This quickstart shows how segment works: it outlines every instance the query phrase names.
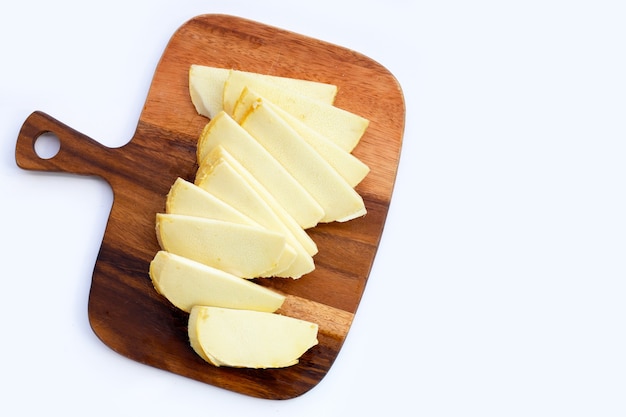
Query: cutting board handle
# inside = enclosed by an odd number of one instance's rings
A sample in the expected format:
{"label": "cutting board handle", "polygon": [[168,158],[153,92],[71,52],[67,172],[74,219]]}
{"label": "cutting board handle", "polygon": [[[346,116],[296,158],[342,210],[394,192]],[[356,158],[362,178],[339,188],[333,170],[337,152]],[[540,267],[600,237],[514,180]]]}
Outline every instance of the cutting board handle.
{"label": "cutting board handle", "polygon": [[[26,118],[18,135],[15,154],[17,165],[24,169],[41,171],[62,172],[85,175],[97,175],[107,180],[107,168],[116,156],[115,149],[106,147],[87,136],[71,128],[43,112],[35,111]],[[39,156],[35,148],[35,144],[39,137],[47,133],[51,133],[59,139],[60,145],[59,151],[53,156],[47,159]]]}

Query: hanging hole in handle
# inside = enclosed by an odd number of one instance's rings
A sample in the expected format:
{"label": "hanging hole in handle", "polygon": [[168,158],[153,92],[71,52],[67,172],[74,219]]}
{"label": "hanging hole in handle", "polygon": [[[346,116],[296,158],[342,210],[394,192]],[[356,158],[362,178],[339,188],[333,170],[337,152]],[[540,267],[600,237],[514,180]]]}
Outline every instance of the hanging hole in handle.
{"label": "hanging hole in handle", "polygon": [[37,156],[43,159],[50,159],[57,155],[60,149],[61,143],[59,138],[54,133],[50,132],[45,132],[36,138],[34,145],[35,152]]}

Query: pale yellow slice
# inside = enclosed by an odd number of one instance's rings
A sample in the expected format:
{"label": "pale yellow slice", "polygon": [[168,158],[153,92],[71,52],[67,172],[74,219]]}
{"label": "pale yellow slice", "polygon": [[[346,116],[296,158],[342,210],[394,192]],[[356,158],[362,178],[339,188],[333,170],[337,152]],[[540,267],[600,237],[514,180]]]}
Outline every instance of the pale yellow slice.
{"label": "pale yellow slice", "polygon": [[[244,213],[266,227],[285,233],[290,232],[312,257],[318,252],[316,244],[306,232],[267,190],[257,181],[255,177],[222,147],[218,145],[207,157],[199,168],[196,175],[196,183],[209,191],[217,192],[214,185],[209,187],[205,184],[207,176],[218,162],[227,162],[226,167],[221,167],[229,170],[228,175],[222,175],[226,180],[222,185],[221,198],[240,209]],[[239,187],[234,190],[231,186],[229,189],[229,194],[224,193],[229,185]]]}
{"label": "pale yellow slice", "polygon": [[[198,170],[196,177],[196,184],[203,189],[234,207],[238,207],[241,212],[248,216],[262,226],[281,234],[285,237],[287,243],[295,252],[295,257],[289,266],[283,270],[275,272],[275,276],[280,277],[300,278],[301,276],[314,270],[315,266],[311,255],[292,231],[283,220],[288,217],[281,217],[269,206],[267,202],[233,165],[238,163],[219,145],[213,152],[209,154]],[[306,238],[312,242],[306,234],[296,223],[296,231],[305,235]],[[239,166],[241,173],[244,170]]]}
{"label": "pale yellow slice", "polygon": [[317,344],[318,324],[278,314],[246,310],[227,309],[207,306],[194,306],[191,311],[188,324],[188,331],[191,347],[204,359],[217,366],[263,369],[288,367],[298,363],[300,357],[308,350]]}
{"label": "pale yellow slice", "polygon": [[296,221],[304,229],[315,226],[324,215],[323,209],[317,202],[270,153],[251,136],[225,112],[220,112],[204,128],[198,141],[197,152],[197,158],[199,166],[210,152],[218,146],[222,147],[253,175],[256,180],[261,184]]}
{"label": "pale yellow slice", "polygon": [[[222,103],[224,85],[231,71],[236,71],[230,69],[198,65],[191,65],[189,71],[189,90],[192,102],[199,114],[211,118],[218,114],[223,108]],[[293,78],[274,76],[251,72],[243,72],[254,78],[262,79],[274,85],[296,91],[305,96],[331,104],[333,103],[337,92],[337,87],[331,84]]]}
{"label": "pale yellow slice", "polygon": [[[369,167],[365,163],[330,140],[326,137],[269,100],[265,99],[264,103],[280,116],[310,145],[353,187],[359,184],[370,171]],[[233,118],[240,121],[255,105],[258,101],[262,99],[260,95],[246,87],[243,91],[237,102],[233,111]]]}
{"label": "pale yellow slice", "polygon": [[[280,262],[284,262],[288,247],[284,236],[280,234],[262,227],[184,215],[157,213],[156,218],[156,228],[158,241],[163,250],[182,256],[213,267],[243,278],[265,277],[270,276]],[[293,261],[295,253],[289,255]]]}
{"label": "pale yellow slice", "polygon": [[224,86],[223,109],[232,116],[237,101],[246,87],[254,91],[261,96],[270,101],[334,142],[348,152],[352,152],[362,137],[369,124],[369,120],[358,115],[324,102],[307,97],[293,90],[278,87],[259,79],[241,73],[231,72],[226,81]]}
{"label": "pale yellow slice", "polygon": [[213,219],[238,223],[242,224],[259,225],[240,211],[224,202],[196,185],[178,177],[170,189],[166,199],[166,213],[171,214],[178,214],[209,218]]}
{"label": "pale yellow slice", "polygon": [[275,312],[283,303],[285,296],[253,282],[175,254],[164,251],[159,251],[150,263],[149,273],[155,289],[172,303],[176,307],[188,313],[194,305],[201,305],[269,312]]}
{"label": "pale yellow slice", "polygon": [[[207,218],[211,219],[250,225],[260,226],[259,224],[233,207],[224,202],[205,190],[180,178],[178,178],[171,188],[166,200],[166,214],[177,214]],[[295,250],[289,242],[276,266],[270,271],[266,272],[267,276],[277,276],[283,271],[289,268],[297,255]]]}
{"label": "pale yellow slice", "polygon": [[230,70],[228,69],[196,65],[191,65],[189,71],[189,91],[192,102],[198,114],[211,118],[215,116],[218,112],[222,110],[222,104],[223,88]]}
{"label": "pale yellow slice", "polygon": [[259,99],[242,120],[240,124],[285,167],[316,200],[324,208],[325,215],[321,222],[346,221],[365,215],[366,211],[362,197],[355,190],[350,184],[299,135],[275,112],[264,103],[264,99]]}

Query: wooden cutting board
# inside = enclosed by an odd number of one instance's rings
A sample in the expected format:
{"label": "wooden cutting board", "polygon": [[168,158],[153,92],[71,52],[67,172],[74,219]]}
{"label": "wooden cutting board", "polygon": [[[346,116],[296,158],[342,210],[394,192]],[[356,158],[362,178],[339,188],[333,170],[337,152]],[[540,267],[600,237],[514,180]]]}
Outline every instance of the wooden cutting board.
{"label": "wooden cutting board", "polygon": [[[252,396],[270,399],[286,399],[298,396],[313,388],[326,374],[339,353],[361,299],[381,237],[396,175],[404,128],[405,112],[403,96],[397,80],[380,64],[354,51],[294,33],[236,17],[224,15],[203,15],[192,19],[179,28],[169,42],[158,65],[135,133],[127,144],[119,148],[108,148],[41,112],[35,112],[27,118],[17,138],[16,163],[26,170],[55,171],[103,177],[112,187],[114,199],[101,247],[94,267],[88,305],[89,320],[94,332],[109,347],[130,359],[219,387]],[[316,271],[298,280],[271,278],[258,282],[290,295],[280,313],[315,321],[320,325],[319,344],[308,351],[297,365],[282,369],[261,370],[215,367],[205,362],[190,348],[187,335],[187,314],[178,310],[154,290],[148,274],[149,263],[159,248],[155,234],[155,214],[164,211],[165,196],[178,176],[193,181],[196,172],[195,155],[197,138],[208,120],[196,113],[188,93],[188,70],[191,63],[315,80],[335,84],[339,87],[335,105],[370,119],[370,127],[353,153],[370,166],[371,172],[357,188],[364,199],[368,213],[365,217],[345,223],[324,224],[308,231],[320,250],[315,257]],[[42,159],[35,153],[34,144],[38,137],[48,131],[59,137],[61,144],[58,154],[49,159]]]}

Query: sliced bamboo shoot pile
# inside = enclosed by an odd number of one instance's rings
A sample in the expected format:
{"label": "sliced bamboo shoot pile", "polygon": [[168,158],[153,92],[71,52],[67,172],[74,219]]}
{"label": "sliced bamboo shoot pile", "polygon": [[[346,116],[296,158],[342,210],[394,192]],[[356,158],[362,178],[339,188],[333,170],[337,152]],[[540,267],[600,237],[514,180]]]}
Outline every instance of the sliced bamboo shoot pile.
{"label": "sliced bamboo shoot pile", "polygon": [[366,210],[362,198],[332,166],[323,158],[275,112],[269,106],[265,104],[264,99],[259,99],[239,122],[243,128],[274,156],[285,168],[316,200],[323,207],[325,214],[321,221],[326,222],[338,221],[342,222],[366,215]]}
{"label": "sliced bamboo shoot pile", "polygon": [[[265,99],[262,101],[281,117],[313,148],[353,187],[359,184],[370,171],[369,167],[359,159],[349,152],[343,149],[334,142],[288,112],[271,102],[270,100]],[[260,95],[246,87],[243,91],[235,106],[232,117],[236,120],[241,120],[259,100],[263,99]]]}
{"label": "sliced bamboo shoot pile", "polygon": [[268,75],[200,65],[191,65],[189,72],[189,90],[192,101],[198,113],[207,117],[212,118],[224,109],[222,104],[224,85],[231,71],[244,73],[255,79],[262,79],[273,85],[296,91],[305,96],[331,104],[333,103],[338,89],[335,85],[306,80]]}
{"label": "sliced bamboo shoot pile", "polygon": [[198,141],[197,152],[198,166],[202,164],[207,157],[216,147],[220,146],[236,159],[277,201],[297,222],[304,229],[315,226],[324,216],[323,208],[319,204],[285,168],[260,144],[253,137],[225,112],[221,112],[208,123],[203,130]]}
{"label": "sliced bamboo shoot pile", "polygon": [[225,202],[240,209],[243,214],[247,215],[262,226],[281,234],[285,237],[286,241],[296,252],[296,257],[288,268],[276,273],[276,276],[298,278],[314,269],[314,264],[311,251],[316,251],[317,247],[306,233],[288,214],[276,212],[268,201],[270,197],[261,195],[258,191],[262,186],[256,187],[248,181],[244,175],[245,169],[221,147],[219,146],[208,155],[203,164],[199,167],[196,179],[198,186]]}
{"label": "sliced bamboo shoot pile", "polygon": [[293,90],[279,87],[260,79],[251,77],[244,73],[236,72],[231,72],[224,85],[223,107],[226,112],[233,116],[234,106],[245,88],[252,90],[335,142],[339,146],[350,153],[359,142],[369,124],[368,120],[358,115],[319,100],[312,99]]}

